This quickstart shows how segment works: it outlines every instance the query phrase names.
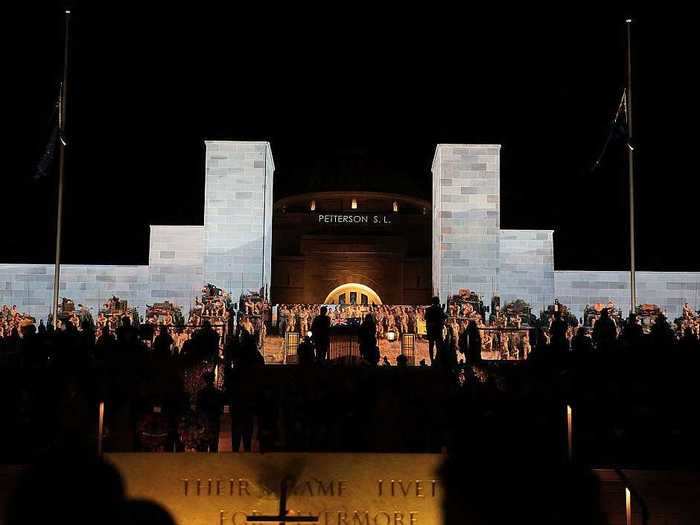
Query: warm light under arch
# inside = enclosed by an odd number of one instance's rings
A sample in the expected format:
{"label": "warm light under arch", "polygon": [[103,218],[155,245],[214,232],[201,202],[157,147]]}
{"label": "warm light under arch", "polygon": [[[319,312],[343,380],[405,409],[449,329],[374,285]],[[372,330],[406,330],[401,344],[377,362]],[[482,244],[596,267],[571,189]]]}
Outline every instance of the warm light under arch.
{"label": "warm light under arch", "polygon": [[381,305],[382,303],[381,299],[375,291],[369,287],[365,285],[357,283],[346,283],[337,287],[330,292],[325,299],[324,304],[338,303],[334,300],[339,294],[354,291],[365,294],[368,298],[368,304],[374,304]]}

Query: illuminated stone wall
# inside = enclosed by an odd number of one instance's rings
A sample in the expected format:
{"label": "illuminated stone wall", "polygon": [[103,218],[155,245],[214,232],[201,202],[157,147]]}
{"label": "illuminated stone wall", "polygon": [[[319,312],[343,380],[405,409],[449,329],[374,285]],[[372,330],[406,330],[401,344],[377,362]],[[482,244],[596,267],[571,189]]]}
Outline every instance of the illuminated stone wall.
{"label": "illuminated stone wall", "polygon": [[555,288],[554,275],[553,230],[502,230],[500,240],[500,262],[498,284],[497,290],[503,303],[519,299],[524,299],[537,311],[552,303]]}
{"label": "illuminated stone wall", "polygon": [[[112,265],[62,265],[61,295],[96,309],[113,294],[125,299],[143,313],[146,304],[168,300],[177,302],[186,309],[205,281],[230,290],[236,296],[241,290],[269,288],[271,275],[273,189],[274,164],[269,144],[264,142],[206,141],[204,226],[151,226],[149,265],[122,266]],[[537,310],[557,298],[580,317],[586,305],[612,300],[626,312],[629,308],[629,272],[553,271],[552,230],[500,230],[500,146],[442,144],[437,147],[433,163],[432,272],[432,290],[443,299],[463,287],[479,292],[488,304],[494,290],[505,300],[525,299]],[[53,282],[53,264],[0,264],[0,304],[17,305],[19,310],[44,319],[51,309]],[[679,315],[684,302],[700,307],[700,272],[638,272],[637,286],[638,302],[657,304],[672,317]],[[397,278],[402,279],[399,271],[393,271]]]}
{"label": "illuminated stone wall", "polygon": [[[489,302],[495,287],[504,302],[520,299],[527,300],[536,311],[552,303],[555,298],[568,305],[577,316],[582,316],[585,306],[594,303],[606,303],[611,299],[625,311],[629,311],[629,273],[625,271],[598,272],[594,271],[554,271],[553,234],[552,230],[500,230],[499,157],[500,145],[448,145],[437,145],[432,168],[433,182],[433,248],[432,261],[433,291],[443,299],[461,288],[471,288]],[[695,307],[700,306],[700,272],[637,272],[637,291],[638,303],[658,304],[671,318],[680,315],[683,303],[688,302]]]}
{"label": "illuminated stone wall", "polygon": [[[108,298],[114,295],[127,300],[129,304],[138,307],[142,314],[149,292],[149,266],[105,265],[61,265],[60,296],[72,299],[77,304],[84,304],[96,310],[98,306],[104,304]],[[17,305],[19,310],[45,320],[51,309],[53,286],[54,266],[46,264],[2,264],[0,268],[0,304]]]}
{"label": "illuminated stone wall", "polygon": [[500,145],[469,145],[439,144],[436,150],[432,168],[433,186],[433,291],[443,299],[462,288],[468,288],[477,291],[489,300],[496,285],[499,263],[500,241]]}
{"label": "illuminated stone wall", "polygon": [[200,293],[204,280],[204,226],[152,226],[150,228],[149,273],[149,304],[166,300],[177,303],[186,311],[193,300]]}
{"label": "illuminated stone wall", "polygon": [[[236,295],[243,289],[258,289],[262,286],[269,287],[271,272],[271,255],[274,164],[269,144],[260,142],[206,141],[204,226],[151,226],[149,264],[140,266],[95,265],[62,265],[60,295],[96,309],[113,295],[124,299],[144,313],[146,304],[168,300],[181,305],[186,313],[192,300],[206,282],[231,290]],[[45,318],[51,310],[53,287],[53,264],[0,264],[0,304],[17,305],[18,309],[39,318]]]}
{"label": "illuminated stone wall", "polygon": [[[203,226],[151,226],[149,265],[61,265],[60,296],[72,299],[77,304],[85,304],[95,311],[113,295],[126,300],[143,314],[146,304],[168,300],[180,304],[186,312],[194,295],[199,292],[203,282]],[[39,318],[45,319],[52,308],[54,264],[0,264],[0,304],[17,305],[18,309]]]}
{"label": "illuminated stone wall", "polygon": [[[629,288],[629,271],[556,271],[554,276],[556,297],[563,303],[571,307],[572,311],[581,316],[586,305],[597,303],[607,303],[611,298],[626,314],[629,310],[630,293]],[[683,303],[688,302],[694,307],[700,306],[700,272],[637,272],[637,303],[657,304],[670,317],[678,317],[681,313]]]}
{"label": "illuminated stone wall", "polygon": [[204,277],[206,281],[232,291],[234,295],[246,290],[256,290],[264,286],[269,288],[271,271],[272,199],[274,164],[268,142],[206,141],[204,233],[205,250],[204,259]]}

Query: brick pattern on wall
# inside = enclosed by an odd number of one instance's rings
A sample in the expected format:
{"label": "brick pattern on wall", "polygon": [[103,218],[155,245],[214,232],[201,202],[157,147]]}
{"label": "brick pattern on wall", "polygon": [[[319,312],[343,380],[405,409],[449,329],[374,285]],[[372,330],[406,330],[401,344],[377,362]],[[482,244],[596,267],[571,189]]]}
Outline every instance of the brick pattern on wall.
{"label": "brick pattern on wall", "polygon": [[[143,313],[146,304],[167,300],[176,301],[186,309],[205,281],[229,289],[236,295],[242,290],[269,287],[271,276],[273,187],[274,164],[269,144],[262,142],[206,141],[204,226],[151,226],[149,266],[85,265],[62,265],[61,295],[97,309],[113,294],[125,299]],[[433,219],[432,288],[443,299],[462,288],[476,290],[488,302],[495,287],[505,301],[522,298],[538,309],[558,298],[580,317],[586,305],[612,299],[626,312],[629,307],[629,272],[553,271],[552,232],[547,230],[500,230],[500,145],[456,145],[442,144],[437,147],[432,167],[433,185]],[[53,264],[0,264],[0,304],[16,305],[22,311],[44,319],[51,309],[53,285]],[[637,302],[658,304],[671,317],[678,316],[685,301],[700,308],[700,272],[637,272]],[[403,280],[400,269],[394,267],[393,274]],[[387,302],[402,300],[387,294]],[[306,267],[303,274],[314,273]]]}
{"label": "brick pattern on wall", "polygon": [[236,296],[243,290],[257,290],[262,286],[269,285],[270,273],[273,176],[274,168],[269,143],[260,142],[206,141],[204,238],[205,242],[204,267],[205,281],[230,290]]}
{"label": "brick pattern on wall", "polygon": [[500,235],[500,145],[468,145],[438,144],[433,163],[433,289],[442,299],[462,288],[471,288],[489,299],[495,287],[499,263]]}
{"label": "brick pattern on wall", "polygon": [[555,288],[554,275],[553,230],[501,230],[500,245],[500,263],[498,283],[498,291],[503,303],[519,299],[524,299],[531,305],[536,312],[552,303]]}
{"label": "brick pattern on wall", "polygon": [[272,220],[274,208],[273,183],[274,179],[274,163],[271,150],[268,144],[265,150],[265,165],[264,200],[263,218],[264,222],[264,231],[263,252],[262,256],[263,262],[263,275],[261,285],[266,290],[269,298],[272,281]]}
{"label": "brick pattern on wall", "polygon": [[[151,226],[149,266],[81,265],[62,265],[61,295],[97,309],[113,294],[125,299],[143,313],[147,304],[169,300],[181,304],[185,313],[205,282],[229,289],[237,296],[242,289],[256,289],[269,285],[271,273],[271,254],[274,162],[268,142],[206,141],[205,226]],[[51,310],[53,287],[53,265],[39,264],[0,264],[0,304],[17,304],[18,309],[44,319]]]}
{"label": "brick pattern on wall", "polygon": [[149,304],[166,300],[174,302],[182,307],[185,314],[194,299],[199,293],[204,283],[204,226],[156,226],[152,225],[150,229],[149,274]]}
{"label": "brick pattern on wall", "polygon": [[[78,304],[84,304],[92,308],[94,312],[113,295],[127,300],[129,304],[137,307],[143,313],[149,290],[149,266],[100,265],[61,265],[60,296],[72,299]],[[45,320],[52,308],[54,266],[50,264],[1,264],[0,269],[0,304],[17,305],[19,310]]]}
{"label": "brick pattern on wall", "polygon": [[[625,314],[629,311],[630,302],[629,281],[629,271],[555,271],[555,292],[560,302],[569,306],[577,316],[581,317],[587,304],[604,303],[611,299],[620,307]],[[700,272],[636,272],[637,290],[637,303],[657,304],[666,312],[667,316],[674,318],[681,314],[683,304],[687,302],[697,308],[700,304]]]}

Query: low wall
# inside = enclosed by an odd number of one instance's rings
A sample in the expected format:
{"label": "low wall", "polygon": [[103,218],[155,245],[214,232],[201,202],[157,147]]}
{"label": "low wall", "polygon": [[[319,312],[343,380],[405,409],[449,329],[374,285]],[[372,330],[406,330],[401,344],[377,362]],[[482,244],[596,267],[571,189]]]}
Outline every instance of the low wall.
{"label": "low wall", "polygon": [[[581,317],[586,305],[596,303],[606,303],[612,299],[624,313],[629,312],[630,294],[629,271],[555,271],[554,278],[556,296],[562,304],[568,305],[576,316]],[[681,315],[683,303],[689,302],[694,308],[699,305],[700,293],[700,272],[636,272],[637,303],[658,304],[670,319]]]}
{"label": "low wall", "polygon": [[[61,265],[60,296],[72,299],[76,304],[84,304],[89,307],[96,308],[104,304],[109,297],[116,295],[136,307],[143,313],[149,289],[149,266],[101,265]],[[19,311],[30,314],[35,317],[45,319],[51,310],[53,291],[54,266],[47,264],[1,264],[0,269],[0,304],[16,305]]]}

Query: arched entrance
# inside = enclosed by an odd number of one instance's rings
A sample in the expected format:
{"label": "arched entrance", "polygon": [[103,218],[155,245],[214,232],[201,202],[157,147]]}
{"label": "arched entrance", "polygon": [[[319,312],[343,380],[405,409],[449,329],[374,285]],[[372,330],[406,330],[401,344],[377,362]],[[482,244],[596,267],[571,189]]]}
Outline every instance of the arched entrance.
{"label": "arched entrance", "polygon": [[364,285],[356,283],[347,283],[333,289],[326,297],[324,304],[366,304],[370,305],[374,304],[379,305],[383,303],[375,291]]}

